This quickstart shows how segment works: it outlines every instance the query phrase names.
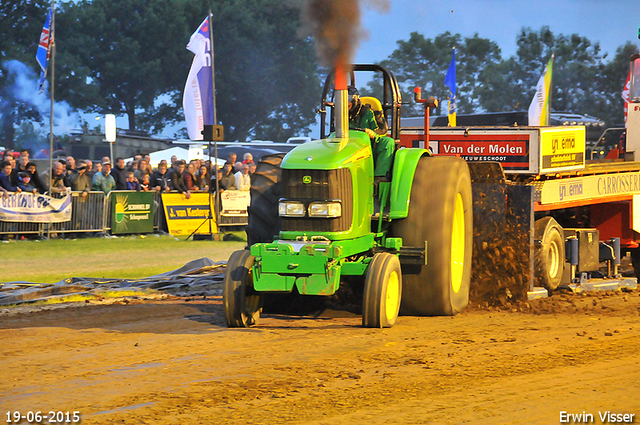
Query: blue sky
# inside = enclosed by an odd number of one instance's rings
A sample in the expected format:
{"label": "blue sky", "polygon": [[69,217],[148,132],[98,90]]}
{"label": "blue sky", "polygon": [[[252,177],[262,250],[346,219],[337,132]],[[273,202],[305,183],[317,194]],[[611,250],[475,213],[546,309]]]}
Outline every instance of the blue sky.
{"label": "blue sky", "polygon": [[374,0],[362,0],[363,7],[368,8],[362,15],[362,25],[368,32],[368,39],[361,42],[355,57],[355,63],[369,63],[384,60],[396,49],[396,40],[407,40],[411,31],[417,31],[429,39],[445,32],[458,33],[465,37],[470,37],[477,33],[481,37],[495,41],[501,49],[503,57],[513,56],[516,51],[516,38],[521,28],[526,26],[538,31],[544,25],[548,25],[553,33],[568,35],[575,33],[587,38],[593,43],[599,42],[603,51],[613,57],[616,49],[627,41],[640,45],[637,35],[640,24],[640,0],[448,0],[388,0],[390,7],[388,13],[382,14],[370,5],[381,2]]}

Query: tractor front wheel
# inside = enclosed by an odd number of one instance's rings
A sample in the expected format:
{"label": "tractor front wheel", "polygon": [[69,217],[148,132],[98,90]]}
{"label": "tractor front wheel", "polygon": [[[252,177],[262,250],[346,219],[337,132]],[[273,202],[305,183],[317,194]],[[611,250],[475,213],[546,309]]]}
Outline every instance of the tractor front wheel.
{"label": "tractor front wheel", "polygon": [[394,325],[398,315],[402,294],[402,276],[400,263],[397,256],[387,253],[379,253],[374,255],[367,269],[363,299],[363,327],[376,328],[392,327]]}
{"label": "tractor front wheel", "polygon": [[255,261],[255,257],[251,255],[249,250],[235,251],[229,258],[224,276],[223,285],[223,305],[227,327],[249,327],[255,325],[259,318],[262,307],[262,302],[260,294],[254,290],[253,286],[252,269]]}
{"label": "tractor front wheel", "polygon": [[564,233],[563,229],[554,218],[547,216],[536,221],[534,227],[534,237],[541,242],[535,246],[535,273],[536,285],[544,287],[549,291],[553,291],[560,285],[563,275],[563,269],[565,261],[565,252]]}

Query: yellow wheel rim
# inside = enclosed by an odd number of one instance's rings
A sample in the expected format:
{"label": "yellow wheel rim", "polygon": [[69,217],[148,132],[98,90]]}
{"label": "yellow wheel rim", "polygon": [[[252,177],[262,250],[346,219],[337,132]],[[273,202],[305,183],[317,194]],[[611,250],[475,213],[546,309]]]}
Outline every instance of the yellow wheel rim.
{"label": "yellow wheel rim", "polygon": [[393,320],[396,316],[398,308],[399,296],[399,277],[397,271],[393,271],[390,275],[387,284],[385,307],[386,318],[390,321]]}
{"label": "yellow wheel rim", "polygon": [[451,247],[451,278],[452,288],[455,293],[458,293],[461,287],[464,267],[465,247],[465,229],[464,208],[462,196],[459,192],[456,197],[454,210]]}

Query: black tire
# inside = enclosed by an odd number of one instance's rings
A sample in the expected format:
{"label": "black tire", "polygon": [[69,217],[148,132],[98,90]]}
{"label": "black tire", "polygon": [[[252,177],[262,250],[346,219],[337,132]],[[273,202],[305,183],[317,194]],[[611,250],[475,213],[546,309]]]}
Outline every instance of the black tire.
{"label": "black tire", "polygon": [[260,294],[253,289],[252,273],[251,272],[255,259],[248,250],[235,251],[229,258],[225,272],[223,282],[223,305],[226,323],[228,327],[249,327],[257,324],[262,308],[262,302]]}
{"label": "black tire", "polygon": [[560,284],[562,279],[565,260],[565,250],[564,233],[563,229],[554,218],[547,216],[536,221],[534,225],[534,238],[541,242],[535,244],[535,276],[536,286],[541,286],[545,288],[549,291],[555,290]]}
{"label": "black tire", "polygon": [[374,328],[381,328],[392,327],[395,323],[398,315],[402,297],[402,275],[400,262],[397,256],[387,253],[379,253],[374,255],[368,267],[365,280],[365,285],[363,297],[362,318],[363,327]]}
{"label": "black tire", "polygon": [[629,249],[629,250],[631,254],[631,263],[633,267],[636,278],[640,281],[640,248],[632,248],[634,249]]}
{"label": "black tire", "polygon": [[401,237],[404,246],[417,247],[426,247],[426,265],[403,264],[403,298],[400,313],[408,315],[456,315],[468,305],[471,270],[473,235],[473,223],[471,181],[468,167],[465,161],[459,158],[442,156],[434,157],[424,156],[419,161],[412,184],[408,216],[403,219],[392,222],[391,234],[395,237]]}
{"label": "black tire", "polygon": [[273,242],[274,236],[278,234],[281,228],[280,218],[278,214],[278,202],[281,196],[280,182],[281,178],[281,170],[280,165],[285,154],[281,153],[263,156],[257,165],[255,173],[251,177],[251,188],[250,192],[251,200],[248,212],[249,216],[246,230],[248,246],[250,246],[256,243],[264,243]]}

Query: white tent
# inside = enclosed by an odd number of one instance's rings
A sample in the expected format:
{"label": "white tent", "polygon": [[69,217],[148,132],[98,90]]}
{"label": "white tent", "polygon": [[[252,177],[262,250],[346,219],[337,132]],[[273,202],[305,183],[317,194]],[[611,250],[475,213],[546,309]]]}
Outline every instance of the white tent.
{"label": "white tent", "polygon": [[[149,154],[150,158],[150,162],[153,168],[156,169],[161,160],[166,160],[170,165],[171,161],[171,158],[174,154],[178,159],[182,159],[188,162],[192,159],[198,159],[208,160],[208,158],[201,155],[195,156],[192,158],[190,156],[190,151],[185,148],[179,147],[170,148],[154,152]],[[219,166],[223,166],[226,161],[227,160],[218,158],[217,161],[212,156],[212,161],[216,162]],[[124,162],[132,161],[132,158],[127,158]]]}

